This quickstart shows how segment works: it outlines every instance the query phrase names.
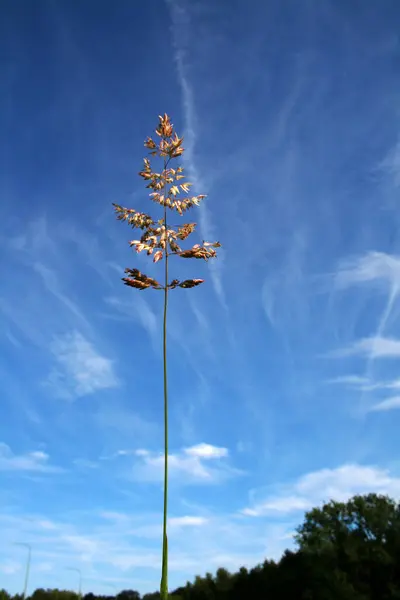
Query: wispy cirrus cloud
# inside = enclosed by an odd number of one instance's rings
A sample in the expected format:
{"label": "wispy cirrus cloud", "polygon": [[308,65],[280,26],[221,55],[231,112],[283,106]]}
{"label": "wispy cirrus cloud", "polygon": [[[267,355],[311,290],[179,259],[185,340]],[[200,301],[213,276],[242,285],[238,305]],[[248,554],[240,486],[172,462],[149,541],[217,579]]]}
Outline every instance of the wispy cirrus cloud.
{"label": "wispy cirrus cloud", "polygon": [[343,357],[355,355],[364,356],[371,359],[384,358],[395,358],[400,357],[400,340],[388,337],[375,336],[358,340],[346,348],[335,351],[330,354],[333,357]]}
{"label": "wispy cirrus cloud", "polygon": [[340,376],[327,381],[328,384],[335,384],[342,385],[365,392],[370,392],[378,390],[400,390],[400,379],[389,381],[372,381],[364,377],[356,375],[349,375],[347,376]]}
{"label": "wispy cirrus cloud", "polygon": [[141,325],[150,337],[154,347],[159,347],[160,331],[160,322],[148,301],[137,293],[133,299],[131,296],[131,300],[124,300],[114,296],[106,297],[104,301],[109,308],[113,310],[113,313],[106,315],[112,317],[116,315],[128,321],[132,321],[133,320]]}
{"label": "wispy cirrus cloud", "polygon": [[381,401],[377,403],[370,407],[369,412],[384,412],[392,410],[400,409],[400,396],[394,396]]}
{"label": "wispy cirrus cloud", "polygon": [[400,288],[400,256],[390,254],[382,252],[371,252],[353,259],[344,261],[335,275],[335,284],[337,288],[345,288],[357,285],[372,283],[376,283],[391,288],[395,288],[397,292]]}
{"label": "wispy cirrus cloud", "polygon": [[400,259],[398,255],[381,252],[369,252],[361,256],[343,263],[336,274],[335,281],[337,289],[344,289],[367,284],[381,287],[387,295],[385,304],[378,319],[378,323],[374,333],[370,337],[355,341],[348,347],[338,351],[334,355],[339,357],[361,356],[366,358],[364,376],[366,383],[360,385],[361,394],[361,403],[363,403],[365,392],[385,387],[384,383],[377,381],[373,376],[375,361],[379,359],[395,359],[400,357],[400,341],[393,337],[385,336],[385,331],[388,327],[395,307],[397,306],[400,289]]}
{"label": "wispy cirrus cloud", "polygon": [[[54,333],[60,329],[60,323],[66,329],[78,328],[88,333],[92,329],[82,306],[82,300],[74,280],[74,266],[79,265],[79,258],[74,257],[75,246],[65,233],[68,229],[66,222],[50,221],[46,216],[38,216],[27,221],[21,229],[21,233],[16,236],[5,237],[3,243],[9,259],[4,267],[8,285],[4,287],[0,301],[0,310],[14,332],[41,349],[47,348]],[[81,264],[85,265],[84,256]]]}
{"label": "wispy cirrus cloud", "polygon": [[128,447],[133,437],[139,443],[148,442],[148,440],[160,439],[161,433],[161,428],[156,417],[145,416],[140,410],[142,407],[138,405],[132,406],[126,401],[114,400],[111,404],[106,401],[93,413],[93,421],[102,433],[103,437],[108,441],[109,446],[104,448],[101,458],[108,459],[131,454],[131,450],[118,450],[118,446],[123,443]]}
{"label": "wispy cirrus cloud", "polygon": [[327,380],[327,383],[332,384],[336,384],[354,387],[361,388],[370,384],[370,381],[366,377],[357,375],[346,375],[344,376],[339,376],[335,378]]}
{"label": "wispy cirrus cloud", "polygon": [[[347,376],[340,376],[327,381],[326,383],[342,385],[354,391],[359,391],[364,394],[366,393],[381,392],[386,390],[399,391],[400,389],[400,379],[391,381],[377,380],[373,381],[365,377],[354,375],[349,375]],[[367,408],[365,412],[384,412],[399,409],[400,407],[400,396],[396,395],[391,397],[382,399],[373,399]]]}
{"label": "wispy cirrus cloud", "polygon": [[[352,375],[344,376],[340,376],[331,380],[330,383],[336,383],[360,391],[362,400],[364,405],[365,394],[385,390],[396,390],[400,389],[400,380],[386,381],[376,377],[372,378],[372,365],[375,360],[389,360],[393,361],[400,358],[400,341],[392,338],[386,338],[377,336],[356,341],[350,346],[332,353],[331,356],[340,357],[347,357],[358,356],[366,358],[367,366],[365,376]],[[367,412],[379,412],[392,410],[400,407],[400,401],[398,396],[384,399],[368,401]]]}
{"label": "wispy cirrus cloud", "polygon": [[58,277],[56,271],[52,269],[40,262],[35,262],[33,265],[33,269],[41,278],[46,289],[70,311],[86,325],[88,324],[86,319],[76,304],[66,294],[62,292],[62,288]]}
{"label": "wispy cirrus cloud", "polygon": [[380,164],[381,170],[388,176],[392,183],[392,186],[396,189],[400,187],[400,139],[390,150],[383,160]]}
{"label": "wispy cirrus cloud", "polygon": [[[196,146],[198,142],[198,137],[197,133],[199,126],[196,115],[195,98],[189,76],[188,49],[191,38],[188,30],[190,23],[189,4],[180,0],[166,0],[170,12],[172,23],[171,30],[175,52],[175,61],[178,79],[182,94],[185,128],[184,134],[185,140],[185,154],[183,158],[188,174],[198,193],[204,193],[207,189],[207,182],[199,170],[196,163]],[[209,264],[214,290],[222,306],[226,309],[226,300],[222,280],[223,250],[221,250],[217,261],[211,261]],[[217,241],[216,231],[211,218],[211,213],[208,207],[206,197],[199,209],[200,232],[203,238],[208,241]]]}
{"label": "wispy cirrus cloud", "polygon": [[305,260],[308,244],[306,234],[299,229],[293,234],[292,245],[282,251],[282,264],[281,268],[271,272],[265,279],[261,291],[263,308],[270,324],[274,327],[282,328],[282,324],[291,321],[305,318],[307,314],[307,283],[305,275]]}
{"label": "wispy cirrus cloud", "polygon": [[[399,255],[382,252],[370,252],[363,255],[343,262],[335,276],[335,285],[337,290],[350,288],[356,286],[377,286],[387,293],[386,303],[378,321],[378,325],[373,336],[353,341],[348,347],[335,351],[332,356],[341,357],[362,357],[366,359],[366,364],[364,375],[351,375],[334,378],[330,383],[337,383],[361,392],[361,401],[365,400],[365,394],[382,390],[395,390],[400,389],[400,384],[398,380],[386,380],[373,374],[375,361],[394,360],[400,358],[400,340],[392,336],[385,336],[384,332],[389,322],[394,308],[397,304],[398,297],[400,290],[400,259]],[[398,396],[388,398],[375,400],[368,405],[367,412],[379,412],[392,410],[399,407]]]}
{"label": "wispy cirrus cloud", "polygon": [[114,370],[113,361],[100,354],[94,346],[81,334],[77,330],[54,339],[51,347],[51,351],[57,363],[57,367],[50,373],[47,383],[59,396],[70,398],[77,398],[92,394],[97,391],[118,387],[118,380]]}

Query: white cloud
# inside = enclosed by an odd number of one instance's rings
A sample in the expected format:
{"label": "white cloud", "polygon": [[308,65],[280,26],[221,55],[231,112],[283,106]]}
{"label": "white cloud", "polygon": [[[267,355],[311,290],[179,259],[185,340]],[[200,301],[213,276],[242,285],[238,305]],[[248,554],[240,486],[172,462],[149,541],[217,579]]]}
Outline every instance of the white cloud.
{"label": "white cloud", "polygon": [[106,511],[100,511],[99,516],[104,519],[109,520],[121,522],[125,522],[130,518],[124,513],[123,513],[116,511],[104,510]]}
{"label": "white cloud", "polygon": [[389,398],[382,401],[374,405],[370,408],[370,412],[379,412],[392,410],[396,409],[400,409],[400,396],[395,396],[390,398]]}
{"label": "white cloud", "polygon": [[184,516],[180,517],[173,517],[169,518],[168,522],[170,526],[175,527],[194,527],[201,526],[207,523],[209,521],[205,517],[199,516]]}
{"label": "white cloud", "polygon": [[281,514],[308,510],[317,505],[330,500],[345,501],[354,495],[373,492],[381,494],[387,494],[396,498],[400,497],[400,478],[392,475],[387,470],[371,466],[365,466],[354,464],[347,464],[334,469],[324,469],[306,474],[290,485],[285,485],[283,493],[267,496],[264,500],[244,509],[242,513],[249,516],[260,516],[280,513]]}
{"label": "white cloud", "polygon": [[[197,457],[187,457],[183,455],[175,454],[169,455],[169,470],[171,477],[177,478],[178,477],[183,481],[182,475],[185,475],[185,481],[191,480],[192,481],[212,481],[212,474],[201,462]],[[162,481],[164,464],[164,458],[162,454],[154,454],[148,453],[139,455],[142,461],[134,467],[134,472],[140,479],[150,481]]]}
{"label": "white cloud", "polygon": [[120,457],[130,456],[135,455],[139,455],[143,453],[147,454],[147,450],[137,450],[121,449],[109,455],[106,455],[100,456],[100,460],[111,460]]}
{"label": "white cloud", "polygon": [[371,359],[382,358],[393,358],[400,357],[400,340],[379,336],[372,336],[374,337],[365,338],[356,342],[347,348],[341,349],[332,353],[331,356],[337,357],[357,355],[366,356]]}
{"label": "white cloud", "polygon": [[[175,453],[169,455],[169,471],[172,478],[181,483],[215,483],[232,476],[241,474],[240,471],[229,466],[226,461],[215,460],[228,458],[228,450],[203,443],[198,445],[183,449],[181,452]],[[134,477],[140,480],[157,482],[162,481],[164,465],[164,455],[161,453],[155,453],[144,449],[140,449],[135,452],[137,460],[133,467],[133,471]]]}
{"label": "white cloud", "polygon": [[55,530],[57,527],[53,522],[47,519],[41,519],[37,521],[37,525],[41,528],[47,530]]}
{"label": "white cloud", "polygon": [[51,563],[47,562],[42,562],[35,564],[35,571],[39,572],[48,573],[52,571],[53,570],[53,566]]}
{"label": "white cloud", "polygon": [[375,385],[385,389],[391,389],[395,390],[400,389],[400,379],[398,379],[393,381],[387,382],[383,382],[376,384]]}
{"label": "white cloud", "polygon": [[334,384],[341,384],[345,385],[354,386],[358,388],[362,386],[370,385],[370,380],[366,377],[355,375],[348,375],[346,376],[340,376],[333,379],[329,379],[327,383]]}
{"label": "white cloud", "polygon": [[[162,516],[157,514],[147,516],[148,521],[144,526],[141,519],[141,524],[138,524],[137,516],[129,516],[125,514],[110,512],[106,512],[99,513],[104,519],[113,521],[116,526],[124,526],[125,531],[129,534],[139,539],[159,539],[162,534]],[[203,516],[187,515],[183,516],[168,517],[168,527],[170,534],[170,538],[178,536],[181,530],[189,528],[192,530],[209,525],[210,519]]]}
{"label": "white cloud", "polygon": [[206,459],[211,458],[219,458],[228,456],[228,450],[223,447],[217,447],[206,443],[202,443],[191,447],[185,448],[184,452],[188,455]]}
{"label": "white cloud", "polygon": [[4,443],[0,443],[0,471],[24,471],[47,472],[57,472],[61,470],[57,467],[48,465],[49,457],[46,453],[39,451],[35,451],[20,455],[17,455],[13,453],[8,445]]}
{"label": "white cloud", "polygon": [[30,453],[30,456],[34,459],[40,461],[45,461],[49,458],[47,454],[42,451],[34,451]]}
{"label": "white cloud", "polygon": [[365,466],[354,464],[347,464],[335,469],[324,469],[314,472],[309,473],[301,478],[296,485],[296,490],[313,497],[320,495],[321,499],[331,495],[341,500],[347,498],[349,494],[362,493],[368,492],[373,490],[378,491],[391,491],[396,490],[396,496],[400,491],[400,479],[391,477],[387,470],[382,469],[371,466]]}
{"label": "white cloud", "polygon": [[[133,452],[138,456],[148,456],[149,454],[149,452],[147,450],[143,449],[137,449],[137,450]],[[120,450],[119,452],[118,450],[118,455],[127,455],[131,453],[130,451],[124,450]]]}
{"label": "white cloud", "polygon": [[265,513],[288,513],[294,511],[306,511],[310,505],[308,500],[301,497],[290,496],[286,497],[280,497],[272,498],[261,505],[253,508],[247,508],[243,509],[242,514],[250,516],[259,516],[260,512]]}
{"label": "white cloud", "polygon": [[81,553],[81,557],[87,559],[91,557],[99,550],[101,545],[101,541],[88,538],[87,536],[75,534],[63,534],[62,538],[75,552]]}
{"label": "white cloud", "polygon": [[14,561],[6,560],[8,561],[1,562],[0,565],[0,571],[6,575],[11,575],[16,573],[21,570],[21,564]]}
{"label": "white cloud", "polygon": [[69,397],[79,397],[94,393],[98,390],[112,388],[118,386],[118,381],[114,372],[113,361],[99,354],[92,344],[85,339],[79,332],[75,331],[62,337],[57,338],[51,345],[51,349],[58,363],[58,367],[50,375],[47,383],[54,387],[60,396]]}
{"label": "white cloud", "polygon": [[78,458],[73,461],[73,464],[77,466],[78,467],[86,469],[95,469],[99,467],[99,465],[97,462],[86,459],[80,458]]}
{"label": "white cloud", "polygon": [[[71,576],[65,569],[65,565],[82,564],[86,580],[96,576],[99,583],[106,571],[110,581],[121,582],[125,572],[134,567],[139,570],[147,567],[154,570],[144,588],[153,590],[158,582],[160,563],[160,543],[162,527],[162,513],[130,512],[126,514],[120,512],[113,506],[107,506],[103,512],[68,511],[62,510],[58,519],[52,506],[52,529],[41,526],[47,519],[47,515],[17,515],[15,507],[10,515],[3,511],[0,515],[2,542],[0,553],[0,566],[13,562],[24,565],[25,555],[11,543],[16,539],[24,539],[33,545],[36,565],[52,565],[52,570],[61,580],[58,585],[68,586]],[[234,515],[214,514],[203,507],[199,512],[172,516],[169,521],[171,588],[179,585],[183,577],[192,580],[201,565],[202,572],[213,571],[220,566],[235,569],[243,565],[250,567],[264,560],[266,556],[277,559],[289,544],[288,537],[293,525],[252,522]],[[34,570],[31,577],[37,581]]]}

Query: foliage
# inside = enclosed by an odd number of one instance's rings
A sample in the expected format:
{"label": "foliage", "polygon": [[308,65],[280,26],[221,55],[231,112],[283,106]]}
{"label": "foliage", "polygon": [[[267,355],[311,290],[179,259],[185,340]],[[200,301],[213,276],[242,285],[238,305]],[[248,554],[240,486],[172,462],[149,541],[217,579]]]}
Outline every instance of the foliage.
{"label": "foliage", "polygon": [[298,528],[296,538],[301,550],[324,557],[335,573],[342,573],[348,585],[353,586],[361,598],[376,598],[391,597],[390,586],[392,581],[396,581],[396,573],[399,569],[400,547],[400,505],[386,496],[371,494],[364,496],[356,496],[346,503],[330,501],[321,508],[316,508],[306,514],[305,522]]}
{"label": "foliage", "polygon": [[202,279],[190,279],[182,281],[175,279],[169,282],[169,257],[174,256],[187,259],[191,258],[207,260],[216,257],[216,248],[220,247],[219,242],[196,244],[186,250],[181,248],[180,243],[188,238],[195,231],[196,223],[186,223],[172,228],[167,221],[167,212],[172,211],[182,215],[191,208],[199,205],[205,195],[187,196],[192,184],[186,181],[182,165],[175,168],[170,167],[171,162],[184,154],[183,137],[178,136],[167,114],[159,117],[159,124],[155,131],[159,139],[158,144],[149,136],[144,143],[151,157],[159,157],[162,161],[162,168],[160,172],[153,171],[150,159],[145,157],[143,167],[139,174],[147,184],[146,188],[150,189],[150,199],[161,206],[163,215],[161,219],[155,220],[148,214],[114,204],[115,211],[118,219],[127,222],[131,227],[143,231],[140,239],[131,240],[130,244],[138,253],[145,251],[148,256],[153,256],[154,264],[164,259],[164,280],[163,285],[152,277],[144,274],[136,268],[124,269],[127,276],[123,278],[124,284],[143,291],[150,288],[164,291],[163,346],[164,396],[164,499],[163,522],[162,564],[162,574],[160,588],[161,600],[168,600],[168,551],[167,528],[168,498],[168,396],[167,373],[167,321],[168,291],[179,287],[185,289],[193,288],[203,283]]}

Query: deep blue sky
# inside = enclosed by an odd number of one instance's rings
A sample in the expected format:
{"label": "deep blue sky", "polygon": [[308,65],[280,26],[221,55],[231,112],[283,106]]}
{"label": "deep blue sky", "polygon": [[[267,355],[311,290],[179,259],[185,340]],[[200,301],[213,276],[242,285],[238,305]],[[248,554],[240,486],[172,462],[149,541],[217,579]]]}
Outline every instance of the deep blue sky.
{"label": "deep blue sky", "polygon": [[224,246],[212,267],[193,261],[176,264],[176,276],[204,277],[207,283],[193,290],[174,290],[170,305],[171,467],[170,536],[171,588],[220,565],[232,570],[279,554],[292,543],[292,533],[307,508],[331,497],[343,499],[357,492],[376,491],[400,496],[400,467],[397,455],[400,406],[400,329],[399,325],[400,253],[398,198],[400,186],[400,6],[397,1],[271,0],[258,2],[197,0],[16,2],[3,0],[0,7],[0,187],[1,209],[0,250],[0,365],[2,418],[0,422],[0,568],[2,585],[14,592],[22,587],[25,551],[12,542],[32,543],[31,587],[75,586],[70,566],[83,570],[84,589],[104,592],[133,586],[144,592],[158,587],[161,543],[162,476],[160,458],[162,448],[161,295],[130,290],[119,282],[125,266],[153,268],[129,249],[132,232],[113,218],[112,201],[157,214],[139,177],[145,136],[152,134],[161,113],[168,112],[187,147],[184,164],[194,192],[209,194],[203,205],[189,216],[198,223],[197,239],[219,239]]}

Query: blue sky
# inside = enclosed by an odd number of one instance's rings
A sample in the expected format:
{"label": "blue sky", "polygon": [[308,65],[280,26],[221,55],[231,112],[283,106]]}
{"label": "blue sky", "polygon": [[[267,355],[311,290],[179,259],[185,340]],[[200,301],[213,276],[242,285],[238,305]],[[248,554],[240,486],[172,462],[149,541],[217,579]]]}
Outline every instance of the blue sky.
{"label": "blue sky", "polygon": [[187,172],[196,192],[209,194],[202,207],[189,216],[198,223],[198,239],[219,239],[224,246],[215,265],[176,263],[176,276],[205,277],[203,287],[171,293],[169,330],[171,483],[170,498],[170,588],[220,566],[233,570],[279,554],[292,544],[293,531],[306,509],[329,498],[345,499],[355,493],[374,491],[400,497],[400,468],[397,439],[400,422],[400,238],[398,202],[400,186],[400,43],[398,30],[400,7],[397,1],[270,0],[263,2],[195,0],[92,2],[1,2],[0,32],[2,88],[0,99],[1,286],[0,555],[1,584],[13,592],[22,589],[25,551],[13,542],[32,544],[31,587],[76,586],[76,575],[65,567],[81,568],[84,589],[105,593],[130,586],[144,592],[158,588],[160,572],[162,489],[162,433],[161,295],[151,291],[140,293],[122,286],[123,269],[145,264],[128,247],[133,232],[114,218],[111,202],[156,212],[137,173],[144,154],[143,141],[156,127],[158,114],[167,112],[185,139]]}

